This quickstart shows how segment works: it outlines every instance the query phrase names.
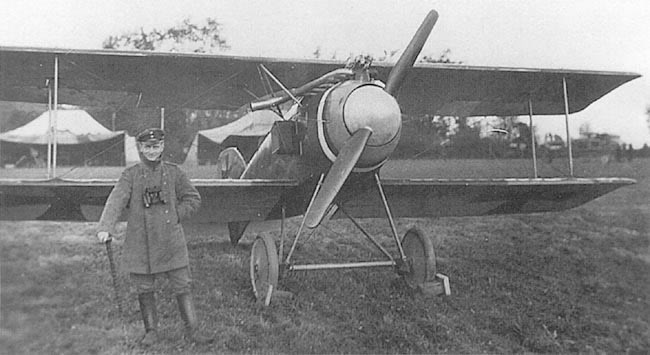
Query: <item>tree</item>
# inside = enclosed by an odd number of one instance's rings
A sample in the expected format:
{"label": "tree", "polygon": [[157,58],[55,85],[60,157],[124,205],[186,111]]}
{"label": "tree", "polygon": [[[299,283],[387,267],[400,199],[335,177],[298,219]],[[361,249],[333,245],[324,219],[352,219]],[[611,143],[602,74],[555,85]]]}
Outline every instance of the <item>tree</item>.
{"label": "tree", "polygon": [[210,53],[226,50],[230,48],[221,34],[221,24],[211,18],[207,18],[203,23],[197,24],[192,23],[189,19],[184,19],[181,24],[169,28],[164,30],[153,29],[146,33],[142,27],[139,31],[124,33],[118,36],[110,36],[104,41],[102,45],[104,49],[126,49],[181,52]]}
{"label": "tree", "polygon": [[[156,29],[146,32],[142,28],[138,31],[128,32],[115,36],[109,36],[103,43],[103,49],[123,49],[155,51],[210,53],[227,50],[230,48],[221,34],[221,24],[214,19],[208,18],[201,23],[196,24],[185,18],[180,24],[163,30]],[[197,125],[187,120],[191,117],[191,112],[186,112],[182,110],[166,111],[166,130],[171,133],[166,136],[165,156],[172,162],[182,163],[195,135],[198,130]],[[159,117],[157,108],[153,114],[146,110],[135,110],[123,109],[118,112],[118,117],[130,118],[137,117],[137,120],[127,119],[121,119],[120,126],[129,125],[129,131],[135,132],[146,126],[148,121],[157,121]]]}
{"label": "tree", "polygon": [[[429,55],[425,55],[418,61],[422,63],[439,63],[458,64],[462,64],[462,61],[454,61],[450,59],[451,49],[447,48],[439,56]],[[392,50],[385,50],[380,54],[367,53],[365,54],[373,58],[373,61],[379,62],[383,62],[391,60],[395,61],[399,58],[398,56],[401,52],[398,50],[394,49]],[[337,52],[333,52],[329,55],[324,54],[322,49],[319,45],[312,53],[313,59],[321,59],[326,57],[332,60],[341,60]],[[357,57],[355,53],[350,53],[347,58],[348,59]]]}
{"label": "tree", "polygon": [[427,63],[436,63],[457,64],[461,64],[464,62],[460,61],[454,61],[450,59],[451,49],[448,48],[443,51],[441,55],[437,57],[431,55],[427,55],[423,56],[420,60],[420,62]]}

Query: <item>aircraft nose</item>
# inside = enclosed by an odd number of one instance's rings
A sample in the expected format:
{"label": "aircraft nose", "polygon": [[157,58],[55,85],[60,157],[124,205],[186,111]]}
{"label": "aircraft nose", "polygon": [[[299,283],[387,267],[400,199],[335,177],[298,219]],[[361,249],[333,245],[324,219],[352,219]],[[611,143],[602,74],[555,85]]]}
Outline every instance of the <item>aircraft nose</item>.
{"label": "aircraft nose", "polygon": [[343,112],[344,121],[348,131],[352,134],[362,128],[370,128],[372,132],[367,144],[369,146],[382,146],[392,141],[399,133],[401,126],[401,113],[397,102],[395,98],[385,92],[381,87],[373,85],[365,85],[357,88],[347,98]]}

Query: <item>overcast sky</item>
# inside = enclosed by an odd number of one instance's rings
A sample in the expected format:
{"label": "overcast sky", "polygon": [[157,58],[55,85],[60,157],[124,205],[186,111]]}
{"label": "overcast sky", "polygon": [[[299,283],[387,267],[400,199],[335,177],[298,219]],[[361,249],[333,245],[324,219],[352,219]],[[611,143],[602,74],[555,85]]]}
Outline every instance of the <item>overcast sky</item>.
{"label": "overcast sky", "polygon": [[[474,65],[582,69],[636,72],[644,76],[612,92],[582,112],[572,115],[572,134],[577,135],[578,126],[588,121],[593,131],[617,134],[637,148],[650,141],[645,111],[650,102],[650,0],[616,0],[562,1],[542,0],[478,1],[474,0],[406,1],[375,0],[371,1],[273,1],[167,0],[145,1],[121,0],[46,0],[36,1],[0,0],[0,45],[97,49],[108,36],[139,29],[166,28],[188,18],[198,22],[208,17],[216,18],[223,26],[223,33],[232,49],[224,54],[310,58],[317,47],[326,55],[335,53],[343,59],[350,53],[380,53],[384,50],[403,49],[429,9],[438,10],[440,17],[422,53],[438,56],[446,48],[451,49],[451,59]],[[563,117],[545,119],[539,116],[534,124],[544,131],[551,131],[563,134]]]}

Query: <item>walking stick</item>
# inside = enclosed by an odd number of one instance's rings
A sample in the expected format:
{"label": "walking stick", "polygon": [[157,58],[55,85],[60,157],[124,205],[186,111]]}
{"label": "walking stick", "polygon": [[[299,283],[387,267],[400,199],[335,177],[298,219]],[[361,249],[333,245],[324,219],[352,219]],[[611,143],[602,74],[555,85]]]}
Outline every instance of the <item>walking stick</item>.
{"label": "walking stick", "polygon": [[112,237],[105,242],[108,259],[109,261],[111,277],[112,277],[115,299],[120,316],[123,316],[123,311],[122,300],[120,296],[119,287],[116,268],[114,260],[113,251],[111,243],[112,241]]}

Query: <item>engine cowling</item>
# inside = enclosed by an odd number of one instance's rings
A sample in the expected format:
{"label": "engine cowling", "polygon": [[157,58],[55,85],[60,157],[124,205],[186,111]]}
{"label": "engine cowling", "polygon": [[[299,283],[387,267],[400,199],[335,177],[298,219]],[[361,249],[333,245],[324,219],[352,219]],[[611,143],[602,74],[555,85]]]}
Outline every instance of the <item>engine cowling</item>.
{"label": "engine cowling", "polygon": [[381,166],[395,149],[399,140],[401,129],[401,112],[395,98],[384,91],[383,87],[373,82],[353,81],[347,81],[334,86],[324,93],[319,103],[317,117],[319,143],[324,153],[330,161],[334,161],[344,143],[360,128],[369,128],[372,132],[364,150],[353,171],[360,172],[373,170]]}

